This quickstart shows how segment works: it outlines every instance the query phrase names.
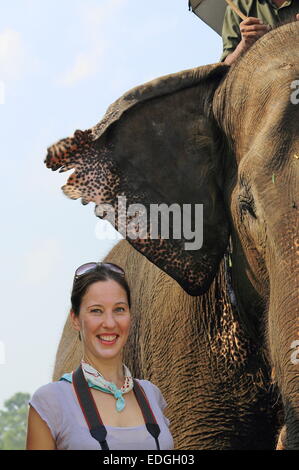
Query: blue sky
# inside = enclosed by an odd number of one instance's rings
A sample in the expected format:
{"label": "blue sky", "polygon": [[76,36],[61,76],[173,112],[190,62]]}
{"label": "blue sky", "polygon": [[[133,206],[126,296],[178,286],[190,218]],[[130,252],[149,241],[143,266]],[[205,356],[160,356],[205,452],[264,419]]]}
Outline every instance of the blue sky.
{"label": "blue sky", "polygon": [[185,69],[218,62],[222,49],[222,39],[188,10],[188,0],[59,0],[12,0],[2,4],[0,22],[0,102],[1,135],[0,144],[2,187],[1,275],[2,303],[0,338],[0,408],[6,399],[18,391],[32,393],[40,386],[51,381],[57,347],[70,305],[70,291],[75,268],[88,261],[101,260],[116,241],[104,238],[104,223],[95,217],[93,203],[83,207],[80,202],[67,199],[60,189],[69,173],[58,174],[47,169],[43,162],[47,147],[59,139],[73,134],[74,130],[90,128],[102,118],[107,106],[132,87],[157,77]]}

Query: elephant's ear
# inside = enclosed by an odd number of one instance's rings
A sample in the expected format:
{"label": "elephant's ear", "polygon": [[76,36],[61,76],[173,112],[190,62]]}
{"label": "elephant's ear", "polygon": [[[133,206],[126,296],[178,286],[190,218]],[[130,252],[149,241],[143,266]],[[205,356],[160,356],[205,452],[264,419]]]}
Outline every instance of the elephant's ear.
{"label": "elephant's ear", "polygon": [[[216,272],[228,240],[228,227],[221,193],[222,175],[222,157],[216,144],[219,136],[211,111],[214,92],[229,68],[223,64],[214,64],[163,77],[133,89],[111,105],[100,123],[88,131],[76,131],[74,137],[65,139],[52,146],[45,161],[48,167],[62,171],[75,168],[74,172],[62,188],[66,195],[74,199],[81,197],[83,204],[93,201],[97,204],[96,215],[103,218],[106,213],[113,222],[112,207],[115,211],[115,228],[121,232],[135,248],[172,277],[191,295],[199,295],[207,290]],[[168,222],[164,227],[160,225],[155,233],[157,219],[155,215],[164,202],[162,219],[167,222],[167,209],[174,210],[174,217],[169,217],[169,235],[167,234]],[[201,210],[203,206],[203,242],[201,235]],[[192,215],[192,223],[190,227],[190,210]],[[124,204],[128,212],[125,214]]]}

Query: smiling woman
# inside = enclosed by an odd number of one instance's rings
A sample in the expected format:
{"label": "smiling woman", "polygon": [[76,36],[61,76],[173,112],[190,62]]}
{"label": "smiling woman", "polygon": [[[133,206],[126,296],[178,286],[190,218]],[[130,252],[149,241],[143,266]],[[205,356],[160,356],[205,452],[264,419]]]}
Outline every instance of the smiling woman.
{"label": "smiling woman", "polygon": [[[41,387],[35,392],[31,400],[28,420],[27,449],[45,449],[84,450],[109,449],[114,450],[153,449],[173,449],[173,441],[169,428],[169,422],[162,412],[167,405],[159,389],[149,381],[133,379],[129,370],[122,361],[123,349],[129,336],[131,321],[130,309],[131,305],[130,290],[125,278],[125,274],[121,267],[108,263],[87,263],[76,270],[71,297],[72,307],[70,313],[73,328],[78,331],[82,342],[83,355],[80,366],[75,372],[63,375],[60,380]],[[105,439],[98,439],[94,434],[88,418],[91,409],[91,422],[99,416],[99,423],[103,425]],[[82,394],[82,387],[87,393],[87,405]],[[149,423],[154,424],[157,434],[152,433]]]}
{"label": "smiling woman", "polygon": [[[88,263],[76,271],[74,284],[71,298],[72,304],[71,317],[74,329],[78,330],[80,337],[83,341],[84,358],[90,363],[95,365],[109,381],[118,384],[123,382],[123,377],[121,357],[123,348],[127,340],[131,321],[130,314],[130,292],[122,270],[115,265],[105,264],[100,266],[101,271],[94,271],[98,264]],[[86,275],[77,273],[87,269]]]}

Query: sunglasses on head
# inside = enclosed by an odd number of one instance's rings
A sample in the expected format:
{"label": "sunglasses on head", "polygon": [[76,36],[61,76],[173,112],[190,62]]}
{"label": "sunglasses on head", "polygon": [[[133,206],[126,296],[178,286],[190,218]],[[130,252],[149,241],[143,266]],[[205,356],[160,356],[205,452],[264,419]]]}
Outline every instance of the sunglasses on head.
{"label": "sunglasses on head", "polygon": [[125,276],[125,273],[123,269],[117,265],[112,263],[92,262],[90,262],[82,265],[76,269],[74,277],[74,281],[75,280],[82,275],[94,270],[98,267],[102,267],[105,268],[122,275],[123,276]]}

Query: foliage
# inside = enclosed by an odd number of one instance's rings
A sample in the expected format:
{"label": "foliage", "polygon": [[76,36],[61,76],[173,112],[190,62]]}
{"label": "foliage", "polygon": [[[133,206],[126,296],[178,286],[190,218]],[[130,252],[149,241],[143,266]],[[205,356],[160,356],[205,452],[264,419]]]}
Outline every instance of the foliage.
{"label": "foliage", "polygon": [[28,402],[30,398],[30,394],[18,392],[4,403],[4,410],[0,410],[0,450],[20,450],[25,449],[28,411]]}

